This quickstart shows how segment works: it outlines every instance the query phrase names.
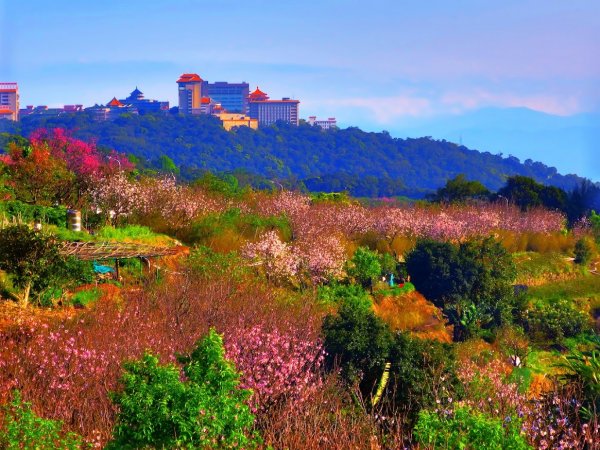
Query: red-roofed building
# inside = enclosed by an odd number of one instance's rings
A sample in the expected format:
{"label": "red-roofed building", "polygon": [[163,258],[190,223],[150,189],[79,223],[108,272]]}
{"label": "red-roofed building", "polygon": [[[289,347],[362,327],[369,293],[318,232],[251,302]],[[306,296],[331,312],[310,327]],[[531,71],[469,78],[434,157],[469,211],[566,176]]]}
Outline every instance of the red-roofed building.
{"label": "red-roofed building", "polygon": [[259,126],[267,126],[273,124],[278,121],[282,121],[297,126],[299,121],[299,101],[288,98],[283,98],[280,100],[270,100],[267,94],[258,88],[249,95],[249,116],[254,119],[258,120]]}
{"label": "red-roofed building", "polygon": [[257,86],[256,90],[251,93],[250,92],[249,99],[251,101],[265,101],[269,99],[268,95],[262,91]]}
{"label": "red-roofed building", "polygon": [[119,107],[126,106],[118,100],[117,101],[116,97],[112,97],[114,98],[108,103],[107,104],[108,107]]}
{"label": "red-roofed building", "polygon": [[16,121],[19,119],[19,101],[18,84],[13,82],[0,82],[0,119],[6,119]]}
{"label": "red-roofed building", "polygon": [[192,74],[188,73],[189,74],[182,74],[178,80],[177,79],[177,83],[202,82],[203,81],[200,77],[200,76],[196,74]]}
{"label": "red-roofed building", "polygon": [[200,109],[200,113],[203,114],[213,114],[218,105],[209,97],[202,97],[201,100]]}
{"label": "red-roofed building", "polygon": [[134,106],[129,104],[125,104],[114,97],[105,105],[95,105],[84,110],[92,114],[94,119],[98,121],[114,120],[123,114],[139,114],[138,109]]}
{"label": "red-roofed building", "polygon": [[201,114],[201,107],[202,105],[201,100],[203,96],[203,88],[204,82],[199,75],[187,73],[181,75],[177,81],[179,96],[179,112],[183,114]]}

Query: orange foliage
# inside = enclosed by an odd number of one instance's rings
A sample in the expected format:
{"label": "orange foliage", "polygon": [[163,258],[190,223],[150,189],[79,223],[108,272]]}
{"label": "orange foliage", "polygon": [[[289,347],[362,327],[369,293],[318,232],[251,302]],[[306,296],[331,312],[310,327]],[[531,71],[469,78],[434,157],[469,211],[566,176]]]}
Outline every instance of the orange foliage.
{"label": "orange foliage", "polygon": [[377,298],[374,304],[375,313],[390,325],[393,330],[404,331],[408,331],[412,334],[417,337],[436,340],[442,342],[452,342],[452,330],[445,325],[445,320],[442,315],[441,311],[417,292],[412,292],[399,296],[382,296]]}
{"label": "orange foliage", "polygon": [[533,374],[531,382],[527,394],[529,398],[539,398],[543,394],[550,392],[554,389],[554,385],[551,380],[542,374]]}
{"label": "orange foliage", "polygon": [[415,247],[416,243],[416,238],[412,237],[404,236],[398,236],[394,238],[394,239],[391,245],[391,249],[398,255],[403,255],[409,252]]}

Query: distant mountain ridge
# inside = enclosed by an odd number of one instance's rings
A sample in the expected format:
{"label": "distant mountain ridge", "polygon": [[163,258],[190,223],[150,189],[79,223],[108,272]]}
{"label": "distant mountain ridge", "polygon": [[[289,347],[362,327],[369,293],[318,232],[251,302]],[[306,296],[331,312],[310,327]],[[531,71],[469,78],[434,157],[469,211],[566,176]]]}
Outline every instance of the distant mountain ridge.
{"label": "distant mountain ridge", "polygon": [[98,144],[151,161],[157,161],[163,154],[169,156],[177,165],[182,166],[182,173],[190,178],[204,170],[223,172],[243,170],[270,180],[291,179],[301,181],[311,190],[334,191],[346,190],[355,195],[372,197],[398,195],[420,197],[444,185],[447,180],[463,172],[468,179],[480,181],[489,189],[496,190],[502,186],[509,175],[530,176],[540,182],[570,190],[583,180],[577,175],[560,175],[555,168],[533,161],[522,163],[515,157],[504,157],[470,149],[447,141],[428,138],[406,139],[393,138],[388,132],[366,132],[354,127],[327,131],[305,124],[296,127],[283,124],[257,130],[242,128],[227,133],[216,118],[205,116],[190,117],[150,115],[121,117],[113,122],[94,122],[85,113],[58,117],[38,118],[25,117],[19,124],[6,122],[0,125],[0,131],[28,136],[34,129],[61,127],[70,130],[76,137],[96,140]]}
{"label": "distant mountain ridge", "polygon": [[[400,137],[409,136],[431,136],[436,139],[444,139],[457,143],[462,143],[471,148],[507,155],[513,155],[523,160],[536,159],[534,155],[542,155],[543,162],[550,166],[557,166],[560,173],[575,173],[600,182],[600,162],[598,162],[597,150],[600,139],[600,113],[583,113],[570,116],[557,116],[525,108],[485,108],[459,115],[448,115],[424,119],[398,120],[389,130],[392,135]],[[371,124],[368,129],[380,129],[381,125]]]}

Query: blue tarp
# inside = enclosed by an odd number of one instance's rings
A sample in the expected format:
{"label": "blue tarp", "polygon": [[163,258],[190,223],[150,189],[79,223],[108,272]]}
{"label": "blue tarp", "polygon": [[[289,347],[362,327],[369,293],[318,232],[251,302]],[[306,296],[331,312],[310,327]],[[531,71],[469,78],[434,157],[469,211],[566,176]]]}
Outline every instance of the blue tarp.
{"label": "blue tarp", "polygon": [[103,274],[114,272],[114,268],[107,266],[99,264],[95,261],[93,263],[93,268],[96,273]]}

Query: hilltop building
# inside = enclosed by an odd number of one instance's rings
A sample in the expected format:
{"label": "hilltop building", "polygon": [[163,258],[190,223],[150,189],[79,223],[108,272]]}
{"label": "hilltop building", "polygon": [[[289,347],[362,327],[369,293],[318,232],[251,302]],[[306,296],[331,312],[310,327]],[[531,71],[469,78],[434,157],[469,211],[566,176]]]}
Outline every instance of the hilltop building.
{"label": "hilltop building", "polygon": [[160,101],[148,99],[145,99],[144,94],[137,87],[130,94],[126,99],[118,100],[123,104],[130,105],[138,110],[139,113],[154,112],[169,112],[169,101]]}
{"label": "hilltop building", "polygon": [[288,98],[283,98],[280,100],[270,100],[267,94],[262,91],[258,88],[249,95],[249,114],[251,118],[256,119],[261,127],[270,125],[278,121],[282,121],[297,126],[299,121],[299,101]]}
{"label": "hilltop building", "polygon": [[201,100],[203,96],[203,85],[206,85],[200,76],[196,74],[188,73],[186,74],[182,74],[177,81],[179,94],[179,112],[183,114],[201,114]]}
{"label": "hilltop building", "polygon": [[0,82],[0,119],[6,119],[16,121],[19,119],[19,99],[18,84],[14,82]]}
{"label": "hilltop building", "polygon": [[206,95],[219,104],[229,113],[238,113],[247,114],[248,108],[249,84],[245,82],[239,83],[216,82],[214,83],[206,83]]}
{"label": "hilltop building", "polygon": [[66,114],[82,112],[84,110],[83,105],[65,105],[62,107],[50,108],[45,105],[32,106],[34,105],[27,105],[25,109],[20,109],[19,116],[21,118],[32,115],[39,116],[58,116]]}
{"label": "hilltop building", "polygon": [[219,107],[217,103],[213,101],[214,100],[209,97],[202,97],[200,103],[199,113],[202,114],[214,114],[215,110],[219,109]]}
{"label": "hilltop building", "polygon": [[337,122],[335,118],[329,118],[326,120],[317,120],[317,116],[309,116],[308,119],[307,123],[311,125],[312,126],[317,126],[321,128],[326,130],[328,129],[337,128]]}
{"label": "hilltop building", "polygon": [[114,120],[124,113],[133,114],[138,114],[137,108],[131,105],[126,104],[113,97],[114,98],[105,105],[94,105],[93,107],[85,108],[85,111],[91,113],[94,120],[101,121]]}
{"label": "hilltop building", "polygon": [[254,129],[258,129],[258,120],[243,114],[223,112],[214,115],[220,119],[225,130],[230,131],[232,128],[237,127],[245,126]]}

